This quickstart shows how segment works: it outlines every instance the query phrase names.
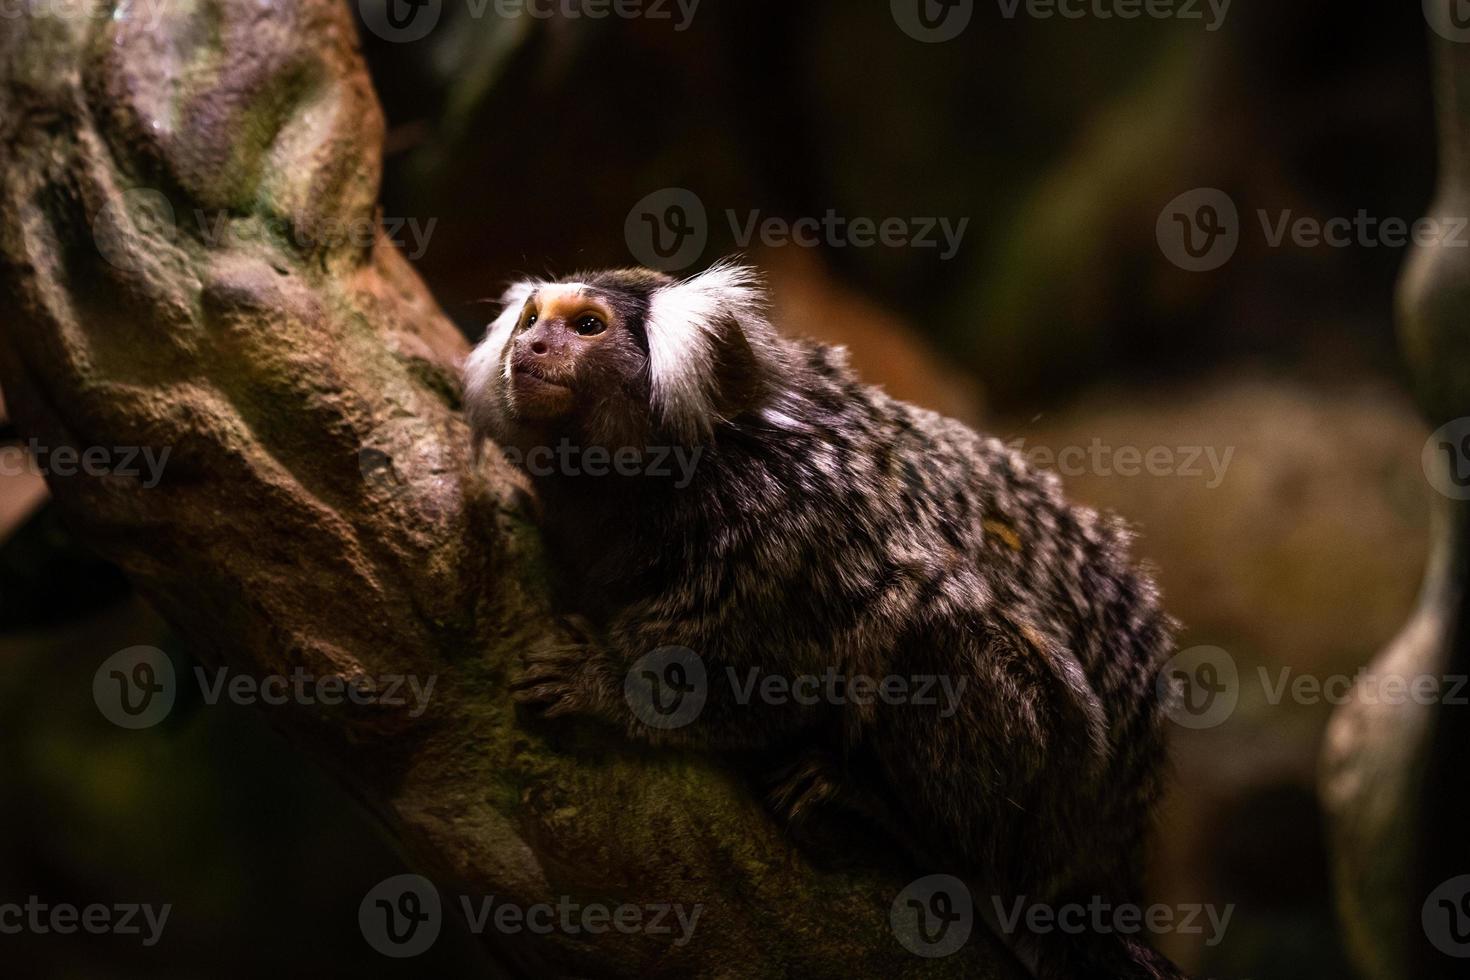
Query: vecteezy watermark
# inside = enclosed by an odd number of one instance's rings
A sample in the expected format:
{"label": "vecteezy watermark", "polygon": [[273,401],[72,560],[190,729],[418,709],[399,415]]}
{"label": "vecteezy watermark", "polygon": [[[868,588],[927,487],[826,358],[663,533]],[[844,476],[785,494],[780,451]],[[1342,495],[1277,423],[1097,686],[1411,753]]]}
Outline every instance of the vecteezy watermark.
{"label": "vecteezy watermark", "polygon": [[876,676],[844,673],[831,665],[820,673],[782,674],[768,672],[757,666],[739,670],[731,666],[711,677],[702,659],[687,647],[667,646],[638,658],[624,677],[624,696],[635,716],[650,727],[668,729],[682,727],[696,721],[707,702],[711,683],[725,683],[737,705],[748,706],[755,702],[764,705],[910,705],[936,708],[941,719],[955,716],[968,679],[926,674]]}
{"label": "vecteezy watermark", "polygon": [[[523,18],[538,20],[602,20],[607,19],[671,21],[676,32],[689,30],[702,0],[463,0],[467,15],[476,21],[489,15],[508,20]],[[444,0],[358,0],[358,6],[364,25],[377,36],[389,42],[406,43],[422,40],[437,26],[443,13]]]}
{"label": "vecteezy watermark", "polygon": [[[224,667],[209,670],[199,665],[193,671],[203,702],[213,707],[223,700],[240,705],[291,705],[333,707],[347,703],[359,706],[409,707],[408,717],[418,718],[426,711],[437,680],[437,675],[388,674],[375,678],[337,675],[313,676],[298,666],[289,674],[254,675],[232,674]],[[155,726],[168,716],[177,698],[177,674],[168,656],[156,647],[134,646],[111,655],[94,674],[92,689],[95,703],[105,718],[123,728],[140,729]]]}
{"label": "vecteezy watermark", "polygon": [[154,30],[162,20],[164,8],[171,0],[134,0],[118,4],[110,0],[0,0],[0,20],[13,20],[23,18],[40,19],[49,18],[68,21],[103,20],[114,20],[141,24],[148,31]]}
{"label": "vecteezy watermark", "polygon": [[578,447],[565,438],[556,446],[535,446],[524,450],[514,447],[501,447],[505,460],[533,476],[604,477],[611,475],[673,480],[672,487],[684,490],[692,481],[694,472],[703,452],[703,447],[688,448],[681,446],[628,446],[612,449],[597,446]]}
{"label": "vecteezy watermark", "polygon": [[111,265],[126,272],[138,272],[140,264],[150,260],[159,242],[171,243],[177,241],[178,229],[172,204],[163,192],[147,187],[134,187],[126,190],[103,206],[93,217],[91,225],[93,240],[101,257]]}
{"label": "vecteezy watermark", "polygon": [[[488,896],[459,895],[457,904],[472,932],[478,936],[490,931],[504,935],[530,934],[601,935],[610,932],[672,937],[673,946],[684,946],[691,940],[705,906],[674,903],[621,903],[579,902],[564,894],[554,902],[522,904]],[[369,890],[359,907],[359,924],[364,938],[378,953],[397,958],[416,956],[427,950],[437,938],[442,924],[442,898],[433,883],[420,875],[408,874],[390,877]]]}
{"label": "vecteezy watermark", "polygon": [[1466,675],[1399,674],[1378,672],[1366,666],[1351,674],[1335,674],[1324,676],[1297,673],[1290,667],[1281,667],[1273,674],[1264,667],[1257,667],[1258,678],[1268,703],[1275,706],[1288,699],[1293,703],[1303,705],[1329,704],[1339,706],[1349,703],[1396,706],[1411,703],[1424,706],[1439,704],[1450,706],[1466,706],[1470,701],[1467,691],[1470,680]]}
{"label": "vecteezy watermark", "polygon": [[406,958],[420,955],[433,945],[442,927],[442,904],[438,890],[428,879],[416,874],[402,874],[384,879],[367,892],[359,906],[359,925],[363,936],[370,946],[383,955],[395,958]]}
{"label": "vecteezy watermark", "polygon": [[975,0],[890,0],[890,8],[893,19],[900,29],[914,39],[926,43],[943,43],[957,38],[965,31],[974,15]]}
{"label": "vecteezy watermark", "polygon": [[422,680],[415,674],[387,674],[377,678],[337,675],[315,676],[296,666],[289,675],[271,674],[262,677],[240,674],[230,675],[225,667],[211,671],[195,666],[194,673],[205,703],[214,706],[223,698],[234,704],[280,706],[291,704],[306,706],[322,705],[332,707],[347,703],[360,706],[408,707],[412,703],[407,717],[418,718],[426,711],[437,680],[437,674]]}
{"label": "vecteezy watermark", "polygon": [[1184,193],[1171,200],[1162,210],[1156,222],[1156,239],[1164,255],[1177,266],[1188,271],[1209,271],[1220,267],[1232,257],[1238,247],[1240,235],[1239,214],[1234,202],[1224,191],[1214,188],[1199,188]]}
{"label": "vecteezy watermark", "polygon": [[149,646],[133,646],[119,651],[106,659],[94,674],[92,688],[94,701],[105,718],[120,727],[128,729],[144,729],[160,723],[171,711],[177,695],[176,672],[170,659],[161,649]]}
{"label": "vecteezy watermark", "polygon": [[1020,14],[1033,19],[1048,20],[1057,18],[1071,20],[1136,20],[1142,18],[1155,20],[1200,21],[1207,32],[1215,32],[1222,27],[1233,0],[996,0],[1003,19],[1012,20]]}
{"label": "vecteezy watermark", "polygon": [[709,695],[708,675],[703,660],[690,649],[680,646],[669,646],[659,648],[639,658],[630,668],[624,678],[624,697],[636,717],[648,727],[665,730],[679,728],[692,723],[702,711]]}
{"label": "vecteezy watermark", "polygon": [[172,447],[106,446],[77,447],[69,445],[45,446],[33,437],[24,446],[12,445],[0,447],[0,476],[18,476],[24,474],[64,478],[80,475],[91,477],[118,477],[138,481],[142,488],[151,489],[159,485]]}
{"label": "vecteezy watermark", "polygon": [[726,679],[734,691],[737,704],[748,705],[753,701],[771,705],[797,704],[807,706],[820,704],[870,706],[875,704],[935,706],[941,718],[951,718],[958,709],[959,699],[963,694],[969,678],[961,677],[956,684],[948,675],[889,675],[878,677],[862,674],[844,674],[829,666],[820,674],[785,675],[765,673],[758,667],[748,668],[742,675],[733,668],[726,668]]}
{"label": "vecteezy watermark", "polygon": [[624,237],[631,254],[644,266],[674,273],[689,268],[703,255],[709,239],[709,225],[704,204],[697,194],[686,188],[665,188],[648,194],[634,205],[625,219]]}
{"label": "vecteezy watermark", "polygon": [[[1021,16],[1041,20],[1061,19],[1127,20],[1146,19],[1202,22],[1206,31],[1215,32],[1222,26],[1233,0],[995,0],[1000,16],[1009,21]],[[955,39],[967,29],[974,15],[975,0],[891,0],[890,7],[894,21],[910,38],[927,43],[941,43]]]}
{"label": "vecteezy watermark", "polygon": [[974,927],[974,909],[972,895],[963,881],[950,875],[929,875],[911,882],[896,897],[890,909],[890,926],[895,937],[904,948],[921,957],[936,958],[952,955],[966,944]]}
{"label": "vecteezy watermark", "polygon": [[[1259,665],[1253,675],[1265,703],[1274,707],[1286,702],[1302,706],[1359,704],[1396,706],[1402,704],[1464,706],[1470,703],[1470,678],[1464,675],[1404,674],[1385,672],[1366,665],[1355,672],[1323,675],[1297,673],[1290,665],[1272,669]],[[1183,650],[1166,663],[1155,680],[1171,721],[1193,730],[1213,728],[1227,721],[1235,712],[1243,692],[1243,680],[1233,657],[1220,647],[1200,646]]]}
{"label": "vecteezy watermark", "polygon": [[1221,647],[1195,646],[1179,652],[1165,663],[1156,678],[1157,692],[1169,718],[1181,726],[1192,729],[1212,728],[1226,721],[1234,712],[1240,696],[1239,672],[1233,657]]}
{"label": "vecteezy watermark", "polygon": [[1454,248],[1470,247],[1470,237],[1466,233],[1470,218],[1462,216],[1438,217],[1422,217],[1411,221],[1398,217],[1377,218],[1361,208],[1351,217],[1341,216],[1324,219],[1308,215],[1297,215],[1290,208],[1272,212],[1259,208],[1256,213],[1266,242],[1271,248],[1278,248],[1289,242],[1293,246],[1306,249],[1321,247],[1401,248],[1411,243],[1421,246],[1441,245]]}
{"label": "vecteezy watermark", "polygon": [[684,946],[690,941],[704,908],[702,903],[687,907],[678,903],[623,903],[612,905],[596,902],[580,903],[561,895],[555,903],[534,903],[527,906],[498,900],[493,895],[474,898],[460,895],[460,905],[472,932],[478,935],[493,927],[495,932],[510,935],[526,932],[541,935],[556,933],[601,935],[613,931],[627,934],[670,935],[674,946]]}
{"label": "vecteezy watermark", "polygon": [[[1322,217],[1298,214],[1291,209],[1255,211],[1264,244],[1270,248],[1401,248],[1409,245],[1460,248],[1470,246],[1470,216],[1423,217],[1411,220],[1400,217],[1378,217],[1361,208],[1352,216]],[[1224,265],[1234,254],[1244,233],[1235,201],[1217,188],[1198,188],[1175,197],[1162,210],[1156,223],[1156,237],[1161,250],[1172,263],[1189,271],[1211,271]]]}
{"label": "vecteezy watermark", "polygon": [[42,901],[37,895],[29,895],[25,903],[13,902],[0,903],[0,935],[14,935],[24,933],[69,935],[81,931],[96,935],[106,934],[140,936],[143,947],[154,947],[160,939],[172,909],[172,903],[164,903],[156,907],[150,903],[93,903],[82,906],[64,902],[51,903]]}
{"label": "vecteezy watermark", "polygon": [[676,33],[689,30],[702,0],[465,0],[473,16],[482,16],[487,3],[497,16],[505,18],[528,17],[535,19],[596,20],[608,19],[670,21]]}
{"label": "vecteezy watermark", "polygon": [[1426,478],[1434,489],[1448,498],[1458,500],[1470,500],[1470,417],[1462,417],[1439,427],[1426,441],[1421,456],[1421,462]]}
{"label": "vecteezy watermark", "polygon": [[1141,933],[1156,935],[1175,933],[1182,935],[1205,935],[1204,946],[1213,947],[1222,942],[1235,909],[1233,902],[1222,907],[1201,903],[1186,903],[1176,906],[1159,903],[1143,906],[1130,903],[1115,903],[1100,896],[1093,896],[1086,902],[1069,902],[1057,904],[1030,901],[1024,896],[1007,901],[998,896],[992,896],[995,918],[1003,935],[1013,935],[1022,932],[1038,935],[1060,933],[1068,935],[1101,934],[1137,935]]}
{"label": "vecteezy watermark", "polygon": [[1205,488],[1212,489],[1221,486],[1236,447],[1190,446],[1155,445],[1145,448],[1128,445],[1114,447],[1095,437],[1088,446],[1072,445],[1055,449],[1045,446],[1027,447],[1025,438],[1017,438],[1007,443],[1008,447],[1022,453],[1032,467],[1049,470],[1065,477],[1075,477],[1089,474],[1104,477],[1116,476],[1130,478],[1146,475],[1153,477],[1205,478]]}
{"label": "vecteezy watermark", "polygon": [[752,210],[742,217],[733,209],[725,211],[736,245],[743,250],[749,248],[755,239],[770,249],[790,245],[805,248],[894,248],[942,249],[937,256],[942,261],[949,261],[957,254],[970,220],[967,216],[952,222],[951,218],[930,216],[873,218],[841,216],[835,209],[829,209],[822,217],[802,217],[792,220],[777,216],[764,216],[760,210]]}
{"label": "vecteezy watermark", "polygon": [[1457,958],[1470,958],[1470,875],[1460,875],[1441,883],[1428,897],[1422,907],[1421,914],[1422,925],[1427,938],[1443,954]]}
{"label": "vecteezy watermark", "polygon": [[346,245],[364,250],[380,240],[395,246],[410,260],[417,260],[426,253],[438,218],[396,217],[380,214],[369,217],[341,217],[317,216],[311,222],[288,221],[278,216],[256,215],[244,220],[225,211],[211,212],[195,208],[190,216],[202,241],[211,248],[237,248],[256,241],[284,241],[302,250],[331,249]]}
{"label": "vecteezy watermark", "polygon": [[245,217],[223,210],[194,209],[181,217],[165,194],[153,188],[139,187],[125,191],[98,211],[92,222],[93,239],[102,258],[117,268],[132,272],[153,253],[147,248],[140,249],[138,242],[176,242],[186,234],[212,249],[237,248],[258,242],[286,243],[305,251],[352,246],[363,250],[382,240],[398,248],[412,261],[425,255],[438,219],[401,218],[376,214],[371,217],[317,216],[310,221],[291,220],[279,215],[254,214]]}
{"label": "vecteezy watermark", "polygon": [[1470,3],[1465,0],[1422,0],[1422,7],[1426,20],[1433,31],[1441,37],[1451,42],[1460,43],[1470,42]]}
{"label": "vecteezy watermark", "polygon": [[[1221,908],[1200,902],[1177,905],[1117,903],[1097,895],[1084,902],[1049,903],[1031,901],[1025,896],[1006,898],[991,896],[993,927],[1003,935],[1061,933],[1067,935],[1100,934],[1160,934],[1206,935],[1205,946],[1214,947],[1222,941],[1236,907],[1232,903]],[[964,946],[972,932],[976,916],[973,896],[963,880],[949,875],[931,875],[913,881],[898,895],[890,909],[890,926],[901,945],[917,955],[930,958],[949,956]]]}
{"label": "vecteezy watermark", "polygon": [[[971,219],[967,218],[845,216],[830,208],[824,215],[787,218],[752,209],[743,213],[735,209],[724,210],[731,237],[742,251],[757,243],[771,249],[789,246],[804,248],[891,248],[934,249],[942,262],[956,257]],[[634,205],[625,219],[625,241],[632,255],[645,266],[675,272],[688,268],[701,258],[709,239],[710,223],[704,203],[695,193],[685,188],[666,188],[647,195]]]}

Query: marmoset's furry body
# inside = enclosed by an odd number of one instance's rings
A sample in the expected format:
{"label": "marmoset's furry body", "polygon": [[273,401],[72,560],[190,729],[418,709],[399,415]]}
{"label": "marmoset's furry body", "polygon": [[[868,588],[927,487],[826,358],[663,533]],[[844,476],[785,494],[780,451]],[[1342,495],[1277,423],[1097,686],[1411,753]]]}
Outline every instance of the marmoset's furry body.
{"label": "marmoset's furry body", "polygon": [[[709,747],[809,749],[777,797],[789,815],[852,786],[878,786],[882,805],[916,846],[984,887],[1004,902],[1136,901],[1143,840],[1163,781],[1165,713],[1157,676],[1171,649],[1171,625],[1152,582],[1129,562],[1129,532],[1120,521],[1065,502],[1056,477],[1029,468],[1019,453],[954,421],[901,402],[856,379],[838,349],[782,338],[765,321],[763,293],[750,270],[724,263],[684,283],[644,270],[597,273],[571,283],[519,283],[467,366],[466,403],[476,435],[522,453],[567,440],[577,447],[699,447],[689,484],[643,475],[549,473],[535,478],[565,603],[591,623],[586,644],[552,646],[532,652],[518,694],[550,714],[603,717],[638,739]],[[959,696],[951,706],[844,698],[812,705],[741,697],[726,677],[744,678],[753,667],[763,676],[945,677]],[[625,676],[644,654],[673,644],[694,650],[706,667],[708,699],[695,721],[671,730],[639,721],[625,696]],[[1032,952],[1033,967],[1048,976],[1171,977],[1175,969],[1141,944],[1121,936],[1059,937],[1068,948]]]}

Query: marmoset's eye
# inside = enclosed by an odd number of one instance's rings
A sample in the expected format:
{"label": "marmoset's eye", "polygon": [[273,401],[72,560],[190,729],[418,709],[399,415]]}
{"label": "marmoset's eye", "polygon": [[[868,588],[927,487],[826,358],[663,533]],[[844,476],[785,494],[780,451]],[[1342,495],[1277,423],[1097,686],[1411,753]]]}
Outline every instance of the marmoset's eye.
{"label": "marmoset's eye", "polygon": [[586,315],[577,320],[575,327],[577,333],[582,336],[592,336],[602,333],[606,328],[605,322],[596,316]]}

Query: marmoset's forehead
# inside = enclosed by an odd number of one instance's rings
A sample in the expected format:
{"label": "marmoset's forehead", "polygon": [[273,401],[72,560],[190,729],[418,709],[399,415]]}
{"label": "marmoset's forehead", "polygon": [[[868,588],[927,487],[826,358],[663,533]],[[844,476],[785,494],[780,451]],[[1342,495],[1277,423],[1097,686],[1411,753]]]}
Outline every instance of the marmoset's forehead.
{"label": "marmoset's forehead", "polygon": [[649,311],[650,297],[660,290],[672,288],[676,282],[663,274],[646,270],[611,270],[560,282],[538,283],[526,302],[534,307],[541,319],[563,318],[567,319],[592,311],[604,317],[616,317],[641,340],[643,335],[642,321]]}
{"label": "marmoset's forehead", "polygon": [[609,304],[604,293],[582,282],[560,284],[548,284],[538,288],[530,300],[543,320],[559,318],[570,319],[585,312],[596,311],[606,316],[609,311]]}

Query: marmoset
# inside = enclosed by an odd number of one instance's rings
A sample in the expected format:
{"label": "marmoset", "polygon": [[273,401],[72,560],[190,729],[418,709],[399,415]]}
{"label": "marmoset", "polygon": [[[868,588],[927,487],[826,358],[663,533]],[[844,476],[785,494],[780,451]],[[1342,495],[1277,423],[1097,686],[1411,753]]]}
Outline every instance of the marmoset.
{"label": "marmoset", "polygon": [[[790,747],[798,759],[772,797],[786,818],[858,787],[875,794],[916,847],[984,886],[974,905],[1104,900],[1135,902],[1146,834],[1163,779],[1168,688],[1158,682],[1175,630],[1150,577],[1129,559],[1131,532],[1122,521],[1066,502],[1056,476],[1035,469],[1004,443],[859,382],[839,348],[787,338],[772,328],[761,278],[748,267],[725,261],[685,281],[644,269],[596,272],[565,281],[522,281],[505,291],[504,308],[465,364],[465,407],[478,448],[487,439],[518,460],[543,459],[531,472],[562,604],[585,624],[578,639],[528,651],[516,696],[545,714],[604,718],[635,739],[721,750]],[[1177,968],[1136,938],[1089,934],[1008,938],[1037,975],[1058,978],[1178,977]],[[676,726],[651,725],[628,694],[629,671],[652,651],[691,650],[703,671],[698,715]],[[696,460],[683,479],[660,478],[644,465],[658,449]],[[770,688],[768,677],[828,679],[796,698],[801,683]],[[916,697],[925,680],[941,679],[950,698]],[[685,663],[669,683],[693,687]],[[833,688],[832,675],[868,690]]]}

